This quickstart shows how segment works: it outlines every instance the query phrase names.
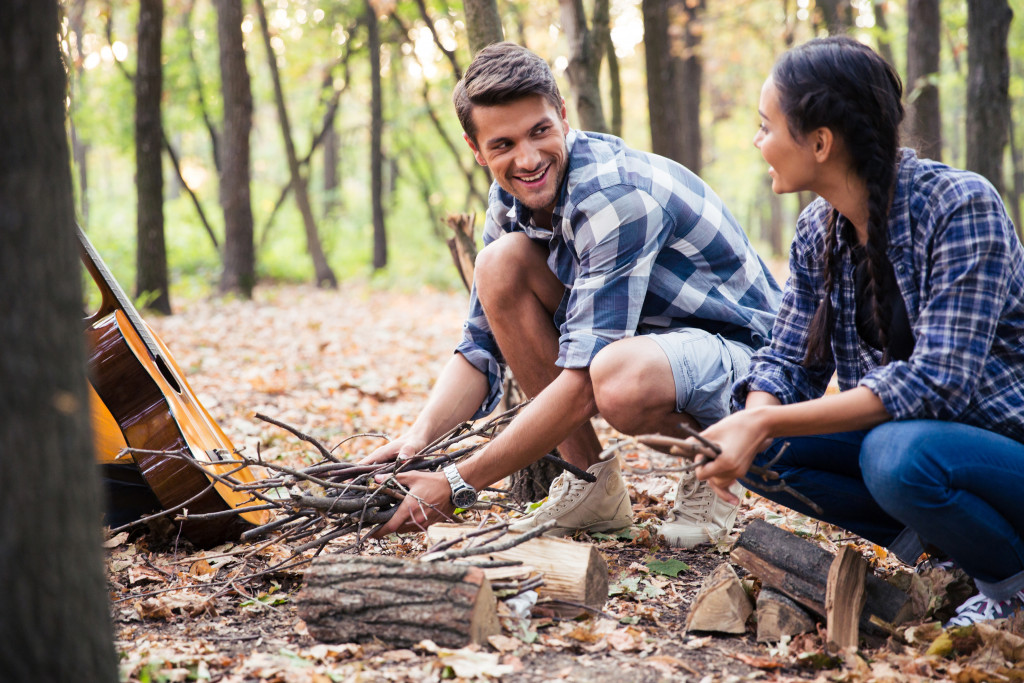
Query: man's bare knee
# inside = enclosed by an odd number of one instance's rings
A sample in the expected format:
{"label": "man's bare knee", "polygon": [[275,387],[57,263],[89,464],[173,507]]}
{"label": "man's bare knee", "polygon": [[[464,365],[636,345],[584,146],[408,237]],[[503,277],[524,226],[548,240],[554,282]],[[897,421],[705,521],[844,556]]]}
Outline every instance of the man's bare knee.
{"label": "man's bare knee", "polygon": [[591,377],[597,409],[604,419],[617,430],[630,435],[645,432],[651,423],[651,411],[657,409],[650,400],[642,379],[643,375],[636,358],[631,357],[624,347],[621,351],[613,345],[602,350],[593,360],[590,369]]}
{"label": "man's bare knee", "polygon": [[552,313],[557,307],[566,288],[548,267],[546,262],[548,251],[545,245],[535,242],[522,233],[509,233],[492,242],[478,254],[475,264],[475,281],[478,295],[486,311],[489,305],[493,309],[531,293]]}

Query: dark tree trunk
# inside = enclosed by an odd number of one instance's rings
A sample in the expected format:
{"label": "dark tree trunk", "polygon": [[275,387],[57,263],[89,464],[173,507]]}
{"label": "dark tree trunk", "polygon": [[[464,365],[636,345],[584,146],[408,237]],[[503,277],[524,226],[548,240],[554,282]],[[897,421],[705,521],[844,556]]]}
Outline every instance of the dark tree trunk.
{"label": "dark tree trunk", "polygon": [[340,141],[335,122],[332,120],[324,130],[323,141],[323,188],[324,192],[323,213],[327,217],[340,207],[340,185],[338,169],[339,163]]}
{"label": "dark tree trunk", "polygon": [[497,6],[496,0],[464,0],[469,47],[471,55],[475,55],[480,50],[490,44],[504,40],[501,19]]}
{"label": "dark tree trunk", "polygon": [[890,38],[889,30],[886,12],[886,3],[878,0],[876,0],[872,3],[876,29],[879,33],[878,44],[878,52],[887,62],[895,68],[896,66]]}
{"label": "dark tree trunk", "polygon": [[1012,167],[1012,187],[1007,191],[1012,219],[1017,229],[1018,236],[1024,239],[1024,222],[1022,222],[1021,201],[1024,194],[1024,159],[1022,159],[1021,142],[1018,135],[1012,115],[1009,120],[1008,133]]}
{"label": "dark tree trunk", "polygon": [[215,0],[217,18],[224,115],[221,151],[220,197],[225,219],[225,232],[223,258],[224,268],[220,284],[221,292],[233,292],[250,299],[255,283],[255,258],[253,221],[250,192],[250,135],[252,124],[253,102],[241,27],[242,17],[241,0]]}
{"label": "dark tree trunk", "polygon": [[101,548],[100,493],[90,436],[83,339],[81,270],[75,245],[73,194],[65,122],[66,81],[56,38],[60,31],[56,1],[12,0],[0,8],[0,88],[6,103],[0,111],[0,287],[11,295],[0,299],[0,345],[0,496],[0,585],[9,589],[0,617],[0,678],[12,681],[93,681],[114,683],[118,678]]}
{"label": "dark tree trunk", "polygon": [[907,50],[907,116],[906,127],[909,144],[915,147],[920,156],[941,161],[942,151],[941,121],[939,92],[935,80],[938,75],[940,63],[940,41],[941,21],[938,0],[909,0],[907,8],[908,35]]}
{"label": "dark tree trunk", "polygon": [[683,115],[681,133],[683,155],[680,162],[699,176],[702,169],[702,140],[700,120],[703,64],[700,49],[701,38],[700,15],[705,6],[705,0],[686,0],[678,4],[683,20],[683,56],[681,62],[682,69],[679,87],[682,98]]}
{"label": "dark tree trunk", "polygon": [[968,80],[966,129],[967,155],[966,168],[985,176],[1001,193],[1003,189],[1003,154],[1007,142],[1009,121],[1009,62],[1007,42],[1009,27],[1013,14],[1007,0],[972,0],[968,5]]}
{"label": "dark tree trunk", "polygon": [[611,113],[610,132],[614,135],[622,137],[623,115],[622,88],[619,62],[612,42],[609,38],[606,44],[606,56],[608,65],[610,86],[610,103]]}
{"label": "dark tree trunk", "polygon": [[308,251],[313,261],[316,283],[318,287],[337,287],[337,280],[325,257],[310,203],[306,180],[301,171],[294,144],[276,57],[273,48],[264,6],[262,0],[255,0],[275,94],[275,99],[290,175],[292,189],[302,217],[305,231]]}
{"label": "dark tree trunk", "polygon": [[372,0],[367,0],[368,22],[368,46],[370,57],[371,79],[371,121],[370,138],[371,160],[371,199],[373,223],[373,269],[383,269],[387,264],[387,240],[384,221],[383,198],[383,164],[382,145],[383,129],[381,67],[381,48],[378,18]]}
{"label": "dark tree trunk", "polygon": [[592,131],[607,132],[600,91],[600,67],[606,51],[605,45],[609,40],[609,0],[594,0],[593,28],[589,28],[582,0],[560,0],[562,25],[566,33],[570,52],[567,73],[575,102],[579,128]]}
{"label": "dark tree trunk", "polygon": [[685,0],[644,0],[642,5],[645,34],[645,49],[652,149],[656,153],[675,160],[699,174],[701,169],[700,91],[702,68],[699,52],[700,32],[697,22],[704,5],[703,0],[692,2]]}
{"label": "dark tree trunk", "polygon": [[163,12],[163,0],[141,0],[139,8],[137,69],[134,81],[136,100],[135,119],[137,208],[136,297],[146,295],[147,307],[164,314],[171,314],[167,260],[164,234],[161,111],[162,73],[161,55]]}
{"label": "dark tree trunk", "polygon": [[[85,96],[81,91],[84,68],[81,53],[85,32],[84,14],[85,10],[85,0],[74,0],[68,8],[69,29],[74,36],[77,52],[69,69],[69,74],[72,78],[70,102],[70,111],[74,111],[76,102]],[[72,156],[77,177],[80,220],[83,226],[87,226],[89,209],[88,196],[88,161],[89,143],[82,140],[74,121],[74,115],[71,113],[69,127],[72,146]]]}
{"label": "dark tree trunk", "polygon": [[817,10],[820,14],[820,18],[830,35],[845,34],[853,25],[853,9],[851,0],[816,0]]}

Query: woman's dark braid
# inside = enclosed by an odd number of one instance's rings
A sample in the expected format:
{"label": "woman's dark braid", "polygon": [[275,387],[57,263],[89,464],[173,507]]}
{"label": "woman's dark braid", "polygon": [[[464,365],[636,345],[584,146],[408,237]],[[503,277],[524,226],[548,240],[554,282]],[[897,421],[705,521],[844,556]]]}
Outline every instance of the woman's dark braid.
{"label": "woman's dark braid", "polygon": [[[786,53],[773,70],[773,79],[792,134],[798,138],[821,127],[829,128],[837,140],[842,141],[850,157],[854,173],[867,184],[869,214],[865,250],[874,305],[872,315],[884,349],[889,339],[881,321],[890,319],[883,290],[885,274],[891,266],[887,254],[887,229],[889,208],[898,164],[899,145],[898,129],[903,117],[902,86],[895,70],[868,47],[849,37],[832,36],[814,40]],[[829,359],[834,314],[831,301],[836,270],[837,216],[833,209],[825,237],[823,260],[824,295],[812,320],[805,364],[819,364]]]}
{"label": "woman's dark braid", "polygon": [[831,356],[831,332],[834,322],[834,308],[832,304],[832,295],[834,288],[834,280],[839,212],[833,209],[830,215],[829,222],[826,230],[822,256],[823,262],[823,286],[821,299],[810,324],[811,333],[804,361],[805,365],[817,365],[826,362]]}

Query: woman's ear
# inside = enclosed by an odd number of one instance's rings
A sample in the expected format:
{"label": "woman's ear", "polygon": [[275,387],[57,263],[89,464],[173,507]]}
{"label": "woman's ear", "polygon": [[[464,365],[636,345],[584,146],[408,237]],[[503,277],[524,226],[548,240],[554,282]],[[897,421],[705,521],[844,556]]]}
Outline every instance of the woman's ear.
{"label": "woman's ear", "polygon": [[821,127],[812,132],[810,137],[812,145],[812,150],[816,160],[820,163],[827,161],[837,150],[837,141],[831,129],[826,127]]}

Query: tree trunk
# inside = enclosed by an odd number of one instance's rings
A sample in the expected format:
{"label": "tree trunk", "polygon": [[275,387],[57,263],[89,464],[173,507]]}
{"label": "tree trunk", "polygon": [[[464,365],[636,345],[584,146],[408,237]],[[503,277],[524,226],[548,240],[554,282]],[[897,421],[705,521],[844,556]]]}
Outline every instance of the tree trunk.
{"label": "tree trunk", "polygon": [[233,292],[250,299],[255,283],[255,256],[250,189],[250,135],[252,124],[253,102],[241,28],[242,16],[241,0],[215,0],[217,19],[223,98],[224,120],[221,143],[220,197],[225,219],[224,266],[220,286],[222,292]]}
{"label": "tree trunk", "polygon": [[84,68],[81,57],[81,53],[85,32],[84,14],[85,10],[85,0],[73,0],[68,8],[68,24],[70,32],[74,35],[78,52],[69,68],[68,72],[72,79],[69,106],[69,124],[74,170],[77,177],[80,221],[83,226],[87,226],[89,210],[88,195],[88,160],[89,144],[81,139],[74,121],[75,104],[85,95],[81,91]]}
{"label": "tree trunk", "polygon": [[583,0],[560,0],[562,25],[567,37],[570,52],[567,73],[575,102],[579,128],[592,131],[607,132],[600,91],[600,68],[605,52],[605,44],[608,40],[609,9],[607,0],[595,0],[594,8],[593,29],[588,28]]}
{"label": "tree trunk", "polygon": [[370,57],[371,79],[371,126],[370,130],[371,182],[371,199],[373,223],[373,268],[377,270],[387,266],[387,240],[384,222],[383,197],[383,166],[382,145],[383,129],[381,67],[381,46],[378,17],[372,0],[367,0],[368,22],[368,46]]}
{"label": "tree trunk", "polygon": [[323,142],[323,188],[324,192],[323,211],[324,216],[329,216],[340,207],[340,185],[338,172],[340,140],[335,123],[333,119],[324,131]]}
{"label": "tree trunk", "polygon": [[915,147],[920,156],[941,161],[942,151],[941,121],[939,92],[935,81],[938,75],[940,63],[940,41],[941,21],[938,0],[909,0],[907,8],[908,35],[907,48],[907,120],[905,125],[909,143]]}
{"label": "tree trunk", "polygon": [[254,0],[264,40],[268,63],[272,78],[278,115],[288,164],[293,192],[303,220],[308,250],[313,261],[316,286],[321,287],[337,288],[337,280],[324,255],[308,194],[306,180],[301,171],[296,153],[276,58],[273,48],[264,6],[262,0]]}
{"label": "tree trunk", "polygon": [[886,13],[886,3],[881,1],[875,0],[872,4],[876,30],[878,33],[878,52],[887,62],[895,68],[896,65],[891,42],[889,28]]}
{"label": "tree trunk", "polygon": [[683,155],[679,161],[698,176],[702,169],[702,139],[700,121],[703,64],[700,50],[701,36],[700,13],[705,9],[705,0],[686,0],[678,5],[684,18],[683,24],[683,50],[681,78],[678,85],[682,103],[682,125],[680,131]]}
{"label": "tree trunk", "polygon": [[145,306],[164,314],[171,314],[163,209],[162,140],[161,113],[162,75],[161,55],[163,12],[163,0],[141,0],[139,8],[137,69],[134,81],[136,99],[135,116],[137,209],[136,297],[145,297]]}
{"label": "tree trunk", "polygon": [[967,153],[966,168],[985,176],[1001,193],[1003,188],[1003,154],[1008,135],[1009,107],[1008,91],[1009,81],[1009,61],[1007,43],[1009,27],[1013,14],[1007,0],[974,0],[968,4],[968,82],[966,131]]}
{"label": "tree trunk", "polygon": [[464,5],[469,46],[471,55],[474,55],[487,45],[504,40],[501,19],[497,6],[496,0],[465,0]]}
{"label": "tree trunk", "polygon": [[[853,25],[853,10],[851,0],[816,0],[817,9],[820,14],[820,20],[825,26],[829,35],[845,34]],[[815,24],[820,23],[816,20]]]}
{"label": "tree trunk", "polygon": [[[645,49],[652,149],[656,153],[677,161],[699,174],[701,169],[700,88],[702,69],[699,53],[700,33],[697,21],[705,1],[693,2],[682,0],[643,0],[642,6],[645,35]],[[681,36],[682,42],[672,39],[677,34]]]}
{"label": "tree trunk", "polygon": [[619,63],[613,42],[609,39],[606,44],[606,55],[608,66],[610,86],[610,103],[611,113],[610,132],[614,135],[622,137],[623,115],[622,88]]}
{"label": "tree trunk", "polygon": [[60,31],[56,2],[13,0],[0,9],[0,90],[6,97],[0,114],[0,287],[11,294],[0,301],[0,343],[5,351],[0,356],[0,460],[0,584],[10,590],[0,616],[0,676],[10,681],[118,681],[118,675],[101,549],[99,485],[91,447],[82,332],[82,285],[74,235],[74,205],[65,122],[66,80],[56,37]]}
{"label": "tree trunk", "polygon": [[1018,236],[1024,240],[1024,222],[1022,222],[1021,201],[1024,194],[1024,162],[1014,120],[1012,115],[1009,120],[1008,133],[1012,167],[1012,185],[1008,193],[1011,216],[1017,229]]}

